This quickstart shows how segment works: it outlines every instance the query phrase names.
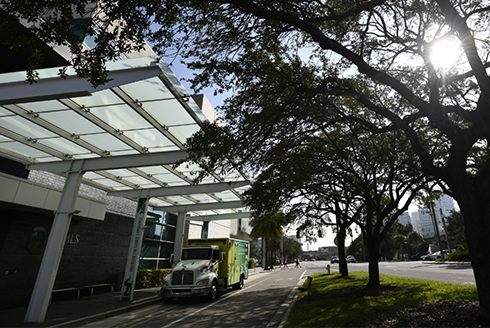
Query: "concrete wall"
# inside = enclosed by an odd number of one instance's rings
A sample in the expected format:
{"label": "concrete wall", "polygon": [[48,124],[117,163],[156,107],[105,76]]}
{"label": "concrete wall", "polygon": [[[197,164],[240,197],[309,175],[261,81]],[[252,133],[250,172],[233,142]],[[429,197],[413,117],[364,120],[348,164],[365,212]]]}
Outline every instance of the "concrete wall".
{"label": "concrete wall", "polygon": [[[127,257],[127,248],[129,244],[134,218],[107,213],[104,221],[73,219],[69,231],[54,288],[76,287],[91,284],[111,282],[117,283],[119,273],[124,270]],[[0,276],[0,309],[10,308],[27,305],[35,282],[46,244],[42,228],[49,234],[54,216],[39,213],[9,210],[0,212],[1,217],[0,224]]]}

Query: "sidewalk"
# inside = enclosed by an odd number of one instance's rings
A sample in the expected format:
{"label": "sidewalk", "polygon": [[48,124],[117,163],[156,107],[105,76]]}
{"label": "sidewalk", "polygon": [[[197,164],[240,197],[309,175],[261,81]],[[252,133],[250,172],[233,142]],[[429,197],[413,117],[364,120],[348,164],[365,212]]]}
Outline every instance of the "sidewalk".
{"label": "sidewalk", "polygon": [[[27,310],[27,306],[0,311],[0,327],[76,327],[141,308],[149,305],[162,302],[157,295],[159,287],[154,287],[145,289],[138,289],[134,291],[134,298],[133,302],[125,301],[120,301],[120,292],[107,293],[103,293],[71,300],[52,302],[49,306],[44,322],[40,323],[23,323],[25,315]],[[263,272],[263,268],[258,268],[249,270],[249,276]]]}

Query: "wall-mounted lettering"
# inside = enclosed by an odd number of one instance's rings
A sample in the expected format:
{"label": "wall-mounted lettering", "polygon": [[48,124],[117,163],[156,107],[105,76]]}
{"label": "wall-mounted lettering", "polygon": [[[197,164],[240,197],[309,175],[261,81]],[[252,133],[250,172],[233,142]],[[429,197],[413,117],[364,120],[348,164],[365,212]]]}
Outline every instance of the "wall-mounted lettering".
{"label": "wall-mounted lettering", "polygon": [[78,244],[79,242],[79,240],[80,234],[68,234],[67,236],[66,243],[69,244]]}

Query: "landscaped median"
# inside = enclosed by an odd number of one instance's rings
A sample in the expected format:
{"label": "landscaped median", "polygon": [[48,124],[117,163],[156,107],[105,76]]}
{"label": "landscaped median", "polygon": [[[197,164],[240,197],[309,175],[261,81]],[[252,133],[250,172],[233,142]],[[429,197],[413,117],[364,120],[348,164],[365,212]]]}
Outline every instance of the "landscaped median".
{"label": "landscaped median", "polygon": [[300,293],[284,327],[423,327],[428,326],[476,327],[480,324],[476,321],[478,299],[476,287],[471,286],[386,275],[380,275],[380,286],[367,288],[368,272],[350,272],[348,277],[341,277],[338,273],[329,275],[325,273],[314,274],[309,297],[306,291]]}

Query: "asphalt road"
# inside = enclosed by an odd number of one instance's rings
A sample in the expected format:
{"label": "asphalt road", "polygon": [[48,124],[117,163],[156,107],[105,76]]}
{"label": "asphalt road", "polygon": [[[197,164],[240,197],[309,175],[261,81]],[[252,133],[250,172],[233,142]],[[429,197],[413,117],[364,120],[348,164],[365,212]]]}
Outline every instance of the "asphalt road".
{"label": "asphalt road", "polygon": [[304,268],[294,268],[292,264],[290,269],[283,270],[277,269],[272,272],[259,273],[246,280],[244,289],[235,291],[231,290],[225,293],[215,301],[210,303],[202,300],[194,299],[185,299],[175,300],[169,304],[162,303],[142,309],[86,325],[83,327],[173,327],[177,328],[190,327],[265,327],[279,323],[283,316],[276,316],[277,312],[284,308],[283,304],[293,289],[298,283],[305,272]]}
{"label": "asphalt road", "polygon": [[[192,327],[269,327],[278,325],[288,307],[286,303],[290,296],[292,290],[297,286],[299,281],[308,275],[320,272],[326,272],[326,268],[329,263],[331,272],[338,272],[338,264],[332,264],[326,261],[302,262],[301,268],[294,268],[294,264],[289,265],[289,269],[282,270],[277,268],[272,272],[265,271],[250,277],[242,290],[235,291],[231,290],[222,295],[215,301],[211,303],[196,299],[185,299],[175,300],[169,304],[161,303],[83,326],[85,327],[157,327],[162,328],[173,327],[177,328]],[[444,281],[453,283],[475,285],[473,271],[470,264],[438,264],[419,261],[415,262],[379,262],[380,273],[414,278]],[[347,265],[351,272],[368,270],[368,263],[351,263]]]}

